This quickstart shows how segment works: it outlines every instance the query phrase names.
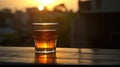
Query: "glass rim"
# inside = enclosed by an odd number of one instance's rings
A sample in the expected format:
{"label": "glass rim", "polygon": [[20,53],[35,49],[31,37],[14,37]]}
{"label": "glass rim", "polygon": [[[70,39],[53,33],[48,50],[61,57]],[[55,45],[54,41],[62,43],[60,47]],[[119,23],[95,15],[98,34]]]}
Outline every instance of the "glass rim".
{"label": "glass rim", "polygon": [[31,23],[34,25],[58,25],[57,21],[56,23]]}

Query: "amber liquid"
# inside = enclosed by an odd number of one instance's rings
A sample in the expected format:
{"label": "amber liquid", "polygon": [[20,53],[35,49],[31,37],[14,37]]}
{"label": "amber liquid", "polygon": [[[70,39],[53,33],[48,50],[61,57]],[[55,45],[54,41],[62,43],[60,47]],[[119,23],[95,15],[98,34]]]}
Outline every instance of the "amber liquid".
{"label": "amber liquid", "polygon": [[56,48],[56,46],[57,34],[56,30],[35,30],[33,33],[34,37],[35,47],[36,52],[41,53],[48,53],[55,52]]}

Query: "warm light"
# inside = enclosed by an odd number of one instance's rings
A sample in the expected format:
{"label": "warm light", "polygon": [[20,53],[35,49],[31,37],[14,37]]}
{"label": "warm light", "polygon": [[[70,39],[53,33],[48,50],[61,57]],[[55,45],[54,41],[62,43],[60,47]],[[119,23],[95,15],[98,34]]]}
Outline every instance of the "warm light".
{"label": "warm light", "polygon": [[44,10],[44,6],[40,6],[37,8],[41,11]]}
{"label": "warm light", "polygon": [[38,44],[35,46],[38,48],[49,48],[49,47],[48,43],[44,42],[42,42]]}
{"label": "warm light", "polygon": [[43,64],[47,63],[47,58],[48,60],[47,55],[42,55],[40,56],[37,57],[39,58],[35,58],[38,60],[38,63],[43,63]]}
{"label": "warm light", "polygon": [[89,1],[91,0],[81,0],[82,2]]}
{"label": "warm light", "polygon": [[48,47],[47,43],[43,43],[43,48],[48,48]]}
{"label": "warm light", "polygon": [[54,0],[36,0],[41,3],[45,6],[49,4],[54,2]]}
{"label": "warm light", "polygon": [[54,60],[55,55],[51,54],[53,55],[42,54],[40,55],[36,55],[36,59],[35,57],[37,63],[47,64],[52,63],[54,63],[55,58]]}

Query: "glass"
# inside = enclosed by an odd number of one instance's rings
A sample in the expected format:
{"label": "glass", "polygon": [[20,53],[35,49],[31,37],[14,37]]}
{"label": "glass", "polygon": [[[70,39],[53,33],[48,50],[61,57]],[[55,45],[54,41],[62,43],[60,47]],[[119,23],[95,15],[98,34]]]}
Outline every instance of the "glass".
{"label": "glass", "polygon": [[55,53],[56,51],[57,37],[57,27],[58,23],[33,23],[33,29],[34,27],[33,32],[33,34],[35,46],[35,52],[38,53]]}

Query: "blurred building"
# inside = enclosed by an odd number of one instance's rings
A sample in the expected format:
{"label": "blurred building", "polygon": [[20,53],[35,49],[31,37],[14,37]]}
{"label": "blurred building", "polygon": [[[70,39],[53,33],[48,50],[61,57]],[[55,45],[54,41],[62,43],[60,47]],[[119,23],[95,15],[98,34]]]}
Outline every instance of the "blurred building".
{"label": "blurred building", "polygon": [[14,24],[13,24],[15,29],[19,31],[28,31],[30,29],[27,27],[29,23],[28,22],[29,17],[27,13],[22,13],[24,12],[20,11],[17,10],[14,15]]}
{"label": "blurred building", "polygon": [[[24,43],[25,44],[21,45],[22,46],[27,43],[26,42],[25,40],[29,40],[30,39],[29,36],[29,31],[31,31],[29,27],[28,26],[29,23],[28,22],[29,17],[28,14],[18,10],[14,13],[12,13],[10,9],[4,9],[0,11],[0,37],[1,41],[0,42],[4,45],[2,46],[6,45],[10,45],[10,43],[12,47],[13,45],[17,46],[18,45],[21,46],[18,44],[22,43],[23,43],[22,39],[23,41],[24,39]],[[15,44],[17,43],[17,45],[15,45]]]}
{"label": "blurred building", "polygon": [[120,47],[117,46],[120,44],[118,40],[119,40],[118,38],[120,37],[119,30],[118,31],[119,27],[120,27],[118,22],[120,22],[119,18],[120,16],[120,3],[119,5],[120,1],[118,0],[79,0],[79,10],[77,14],[76,18],[72,24],[72,36],[71,40],[72,38],[72,43],[71,47],[85,47],[102,48],[120,48]]}
{"label": "blurred building", "polygon": [[119,6],[120,1],[118,0],[79,0],[79,8],[80,10],[78,11],[83,11],[83,12],[87,11],[91,11],[96,12],[94,11],[99,12],[120,12],[120,4]]}

